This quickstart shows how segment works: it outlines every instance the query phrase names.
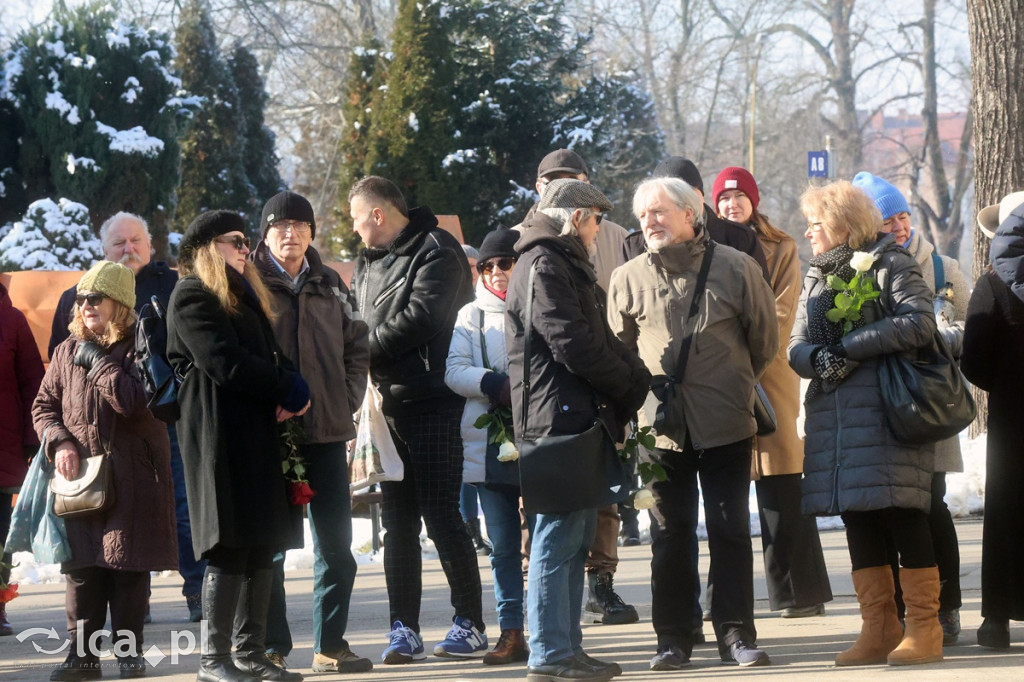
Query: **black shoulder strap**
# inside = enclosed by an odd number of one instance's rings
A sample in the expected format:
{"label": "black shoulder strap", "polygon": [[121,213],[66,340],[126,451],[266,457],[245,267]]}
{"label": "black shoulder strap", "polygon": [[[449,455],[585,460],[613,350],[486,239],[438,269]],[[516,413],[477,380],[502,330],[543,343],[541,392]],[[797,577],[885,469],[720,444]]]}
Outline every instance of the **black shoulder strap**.
{"label": "black shoulder strap", "polygon": [[685,334],[680,347],[680,351],[675,370],[675,380],[677,384],[682,384],[690,348],[692,344],[693,336],[696,323],[696,317],[705,288],[715,244],[714,240],[708,240],[706,249],[699,270],[692,300],[684,326]]}
{"label": "black shoulder strap", "polygon": [[532,313],[535,277],[536,271],[536,260],[531,265],[529,270],[525,308],[524,333],[523,385],[521,432],[525,433],[527,429],[527,418],[531,392],[530,376],[532,331]]}
{"label": "black shoulder strap", "polygon": [[482,361],[485,368],[491,371],[491,368],[487,352],[485,335],[484,331],[485,317],[485,313],[482,308],[478,308],[479,318],[480,346],[481,344]]}

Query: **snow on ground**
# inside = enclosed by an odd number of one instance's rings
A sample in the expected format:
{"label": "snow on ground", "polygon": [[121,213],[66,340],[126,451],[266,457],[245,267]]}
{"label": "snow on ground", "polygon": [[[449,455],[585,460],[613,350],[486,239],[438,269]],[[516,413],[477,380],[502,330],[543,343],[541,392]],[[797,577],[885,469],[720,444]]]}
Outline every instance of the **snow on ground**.
{"label": "snow on ground", "polygon": [[[964,463],[964,473],[948,473],[945,500],[953,516],[957,517],[982,513],[984,496],[986,435],[970,440],[964,431],[960,437]],[[62,581],[58,565],[35,563],[30,552],[14,553],[14,567],[10,581],[22,584],[57,583]],[[360,565],[381,561],[380,554],[374,555],[370,549],[372,535],[371,520],[357,517],[353,522],[353,550]],[[311,569],[313,564],[312,544],[309,526],[306,521],[304,548],[287,552],[284,570]],[[750,520],[753,535],[760,536],[760,529],[755,492],[752,484],[749,498]],[[437,559],[437,553],[433,544],[422,531],[421,538],[424,559]],[[818,518],[818,526],[822,529],[842,528],[842,521],[837,517]],[[649,515],[642,512],[639,517],[642,537],[649,542]],[[706,539],[703,505],[700,509],[698,536]]]}

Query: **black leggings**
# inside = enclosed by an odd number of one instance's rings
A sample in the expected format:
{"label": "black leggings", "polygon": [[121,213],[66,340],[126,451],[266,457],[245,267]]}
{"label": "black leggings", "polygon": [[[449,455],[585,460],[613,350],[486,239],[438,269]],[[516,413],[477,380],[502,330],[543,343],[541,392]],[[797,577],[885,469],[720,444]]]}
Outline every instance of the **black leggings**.
{"label": "black leggings", "polygon": [[211,573],[234,574],[249,574],[257,570],[270,570],[273,566],[273,558],[276,552],[269,547],[265,546],[241,548],[226,547],[221,545],[217,545],[202,555],[208,562],[207,572]]}
{"label": "black leggings", "polygon": [[900,565],[905,568],[915,569],[935,566],[935,558],[927,513],[920,509],[892,508],[859,512],[846,512],[841,515],[845,527],[853,570],[871,567],[889,565],[888,547],[894,547],[899,554]]}

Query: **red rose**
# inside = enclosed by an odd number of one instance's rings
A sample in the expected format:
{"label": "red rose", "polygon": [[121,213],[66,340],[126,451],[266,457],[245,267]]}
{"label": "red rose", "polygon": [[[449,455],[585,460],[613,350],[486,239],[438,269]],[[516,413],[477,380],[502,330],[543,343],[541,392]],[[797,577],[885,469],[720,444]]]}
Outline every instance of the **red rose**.
{"label": "red rose", "polygon": [[18,596],[18,584],[13,583],[0,590],[0,604],[4,604],[12,600]]}
{"label": "red rose", "polygon": [[315,493],[306,481],[293,481],[289,482],[288,493],[289,502],[293,505],[297,506],[301,506],[308,503],[315,495]]}

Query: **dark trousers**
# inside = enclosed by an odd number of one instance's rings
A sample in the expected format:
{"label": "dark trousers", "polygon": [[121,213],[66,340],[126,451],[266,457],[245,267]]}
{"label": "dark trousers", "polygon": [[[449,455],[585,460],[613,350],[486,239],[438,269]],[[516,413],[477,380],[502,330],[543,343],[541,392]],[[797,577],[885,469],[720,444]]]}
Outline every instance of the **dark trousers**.
{"label": "dark trousers", "polygon": [[[13,495],[9,493],[0,492],[0,544],[4,541],[9,533],[11,520],[13,511],[12,505]],[[2,554],[2,563],[7,567],[0,567],[0,582],[8,582],[10,575],[10,567],[12,556],[11,552]]]}
{"label": "dark trousers", "polygon": [[[143,655],[143,629],[148,599],[149,575],[148,571],[124,571],[98,567],[84,567],[66,572],[66,617],[70,643],[69,652],[83,651],[87,654],[99,652],[90,650],[90,641],[95,633],[103,629],[109,604],[111,628],[111,645],[117,652],[132,655]],[[134,637],[134,650],[124,651],[129,643],[118,643],[129,638],[125,631]],[[94,646],[99,649],[99,637]]]}
{"label": "dark trousers", "polygon": [[422,589],[420,531],[422,518],[429,536],[435,545],[451,591],[451,602],[457,616],[472,620],[480,631],[484,631],[480,572],[475,551],[459,512],[463,457],[460,430],[462,407],[446,407],[427,414],[387,416],[388,425],[405,469],[403,481],[382,483],[382,523],[385,529],[384,568],[389,597],[391,622],[398,621],[418,632]]}
{"label": "dark trousers", "polygon": [[586,572],[591,573],[614,573],[618,564],[618,555],[617,551],[620,522],[618,505],[612,504],[599,508],[597,514],[597,524],[594,539],[590,547],[586,563]]}
{"label": "dark trousers", "polygon": [[655,500],[653,512],[660,527],[652,546],[652,614],[659,647],[678,646],[686,653],[692,652],[695,572],[692,551],[698,516],[698,475],[703,495],[713,578],[718,590],[712,603],[712,619],[721,654],[725,654],[731,644],[742,639],[754,644],[756,637],[753,616],[753,564],[748,505],[751,449],[749,439],[718,447],[695,450],[687,438],[683,452],[657,449],[655,455],[666,469],[668,479],[651,484]]}
{"label": "dark trousers", "polygon": [[[935,562],[938,566],[940,579],[940,611],[948,611],[958,609],[962,606],[962,597],[960,583],[960,557],[958,540],[954,523],[944,499],[946,492],[945,472],[934,472],[931,485],[931,506],[928,516],[928,522],[934,554]],[[899,578],[899,565],[898,554],[890,539],[889,545],[889,562],[893,570],[898,611],[901,617],[905,610]]]}
{"label": "dark trousers", "polygon": [[194,554],[184,475],[184,466],[181,456],[175,426],[169,426],[168,431],[171,447],[171,470],[174,493],[179,559],[179,572],[183,580],[182,594],[187,597],[199,595],[202,590],[202,581],[206,566],[205,561],[197,559]]}
{"label": "dark trousers", "polygon": [[833,600],[815,518],[801,514],[801,474],[762,477],[755,482],[761,529],[761,539],[770,606],[772,610],[809,607]]}
{"label": "dark trousers", "polygon": [[[334,657],[349,646],[345,638],[351,598],[357,567],[352,552],[352,523],[347,460],[344,442],[323,444],[307,444],[299,448],[305,458],[307,479],[315,493],[307,508],[312,537],[314,558],[313,621],[314,652]],[[284,582],[284,556],[280,555],[274,562],[275,573],[272,587],[267,627],[267,650],[286,656],[292,651],[292,640],[287,621]]]}
{"label": "dark trousers", "polygon": [[914,569],[936,566],[927,514],[921,510],[891,507],[877,510],[844,512],[841,517],[846,527],[846,533],[853,570],[888,565],[890,548],[895,548],[901,566]]}

